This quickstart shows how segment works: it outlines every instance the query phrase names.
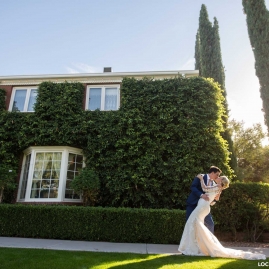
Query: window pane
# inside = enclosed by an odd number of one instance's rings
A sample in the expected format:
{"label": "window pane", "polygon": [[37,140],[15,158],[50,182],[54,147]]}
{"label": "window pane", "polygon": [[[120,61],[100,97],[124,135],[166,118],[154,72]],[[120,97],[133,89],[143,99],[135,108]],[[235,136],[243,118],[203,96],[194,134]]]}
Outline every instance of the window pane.
{"label": "window pane", "polygon": [[31,191],[31,198],[58,198],[58,191],[60,175],[61,160],[62,152],[47,152],[45,153],[37,153],[36,156],[34,171],[32,184]]}
{"label": "window pane", "polygon": [[89,97],[89,108],[87,109],[92,110],[101,109],[101,88],[90,88]]}
{"label": "window pane", "polygon": [[40,193],[40,198],[49,198],[49,189],[43,189],[45,190],[41,190]]}
{"label": "window pane", "polygon": [[35,89],[31,89],[29,100],[28,106],[28,110],[26,111],[34,111],[34,105],[36,101],[37,94],[37,90]]}
{"label": "window pane", "polygon": [[67,179],[74,179],[74,171],[67,171]]}
{"label": "window pane", "polygon": [[50,188],[49,198],[57,198],[58,196],[58,189],[56,188]]}
{"label": "window pane", "polygon": [[76,163],[76,171],[81,171],[82,169],[83,164],[81,163]]}
{"label": "window pane", "polygon": [[80,194],[75,194],[75,193],[73,189],[71,189],[71,183],[74,178],[78,175],[78,173],[77,171],[82,169],[82,165],[83,157],[82,155],[72,154],[74,153],[69,153],[68,160],[68,168],[66,178],[65,197],[65,199],[80,199]]}
{"label": "window pane", "polygon": [[83,156],[81,155],[77,155],[76,163],[77,162],[78,163],[82,163],[83,161]]}
{"label": "window pane", "polygon": [[40,190],[38,189],[33,189],[31,190],[31,194],[30,198],[40,198]]}
{"label": "window pane", "polygon": [[32,189],[40,189],[41,185],[41,180],[33,180],[32,185]]}
{"label": "window pane", "polygon": [[103,109],[108,110],[117,110],[117,88],[106,88],[105,91],[105,108]]}
{"label": "window pane", "polygon": [[60,160],[61,162],[62,153],[60,152],[54,152],[53,159],[56,160]]}
{"label": "window pane", "polygon": [[26,89],[24,90],[16,90],[14,99],[13,104],[12,111],[23,111],[24,109],[25,102],[27,90]]}

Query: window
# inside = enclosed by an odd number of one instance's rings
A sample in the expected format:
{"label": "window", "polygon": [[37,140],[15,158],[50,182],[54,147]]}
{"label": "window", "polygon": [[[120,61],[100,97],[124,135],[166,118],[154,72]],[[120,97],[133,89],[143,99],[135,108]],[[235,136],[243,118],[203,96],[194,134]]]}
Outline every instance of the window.
{"label": "window", "polygon": [[33,112],[34,110],[34,105],[36,101],[37,93],[37,87],[35,86],[31,87],[19,87],[13,88],[9,109],[9,111],[14,111],[29,112]]}
{"label": "window", "polygon": [[86,109],[89,110],[95,110],[97,109],[105,111],[112,110],[118,110],[119,108],[119,97],[120,93],[119,89],[119,85],[113,85],[105,86],[101,85],[103,86],[89,86],[87,87],[86,100]]}
{"label": "window", "polygon": [[81,201],[81,195],[74,192],[70,185],[72,181],[82,168],[83,166],[83,158],[82,151],[79,149],[68,147],[31,147],[24,151],[24,158],[17,200],[31,202],[31,201],[38,202],[73,201]]}

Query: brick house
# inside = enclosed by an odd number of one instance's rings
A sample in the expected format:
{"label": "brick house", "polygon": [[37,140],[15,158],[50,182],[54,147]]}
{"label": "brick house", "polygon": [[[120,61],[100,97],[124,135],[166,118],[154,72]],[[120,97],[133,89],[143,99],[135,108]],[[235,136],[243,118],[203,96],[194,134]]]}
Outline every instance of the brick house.
{"label": "brick house", "polygon": [[[94,110],[98,109],[104,111],[118,110],[120,106],[120,90],[122,79],[126,77],[133,77],[137,79],[148,77],[158,80],[173,78],[179,74],[183,75],[186,77],[198,76],[199,72],[197,70],[189,71],[165,71],[143,72],[131,72],[125,73],[115,72],[111,72],[111,68],[104,68],[104,73],[98,73],[77,74],[55,75],[9,76],[0,77],[0,87],[6,91],[6,109],[9,111],[17,111],[23,113],[34,113],[34,106],[38,90],[38,85],[45,81],[49,81],[57,83],[66,82],[80,82],[85,86],[83,106],[84,110]],[[23,157],[20,169],[17,198],[17,202],[28,203],[79,203],[82,201],[81,196],[75,193],[70,187],[70,183],[77,173],[83,166],[83,155],[81,149],[67,146],[32,146],[24,150]]]}

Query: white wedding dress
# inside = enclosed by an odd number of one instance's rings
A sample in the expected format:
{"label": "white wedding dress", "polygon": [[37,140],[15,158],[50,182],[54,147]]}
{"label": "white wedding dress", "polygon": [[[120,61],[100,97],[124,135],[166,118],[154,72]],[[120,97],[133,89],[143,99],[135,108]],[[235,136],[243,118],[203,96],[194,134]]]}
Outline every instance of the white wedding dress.
{"label": "white wedding dress", "polygon": [[205,201],[204,199],[200,198],[197,206],[188,219],[185,226],[178,250],[180,252],[186,255],[199,256],[206,256],[227,258],[246,259],[251,260],[266,259],[265,254],[246,252],[241,250],[237,250],[223,247],[216,237],[212,234],[204,224],[204,218],[209,214],[210,210],[210,204],[214,199],[216,195],[220,190],[218,186],[206,187],[203,181],[201,181],[202,187],[209,197],[209,201]]}

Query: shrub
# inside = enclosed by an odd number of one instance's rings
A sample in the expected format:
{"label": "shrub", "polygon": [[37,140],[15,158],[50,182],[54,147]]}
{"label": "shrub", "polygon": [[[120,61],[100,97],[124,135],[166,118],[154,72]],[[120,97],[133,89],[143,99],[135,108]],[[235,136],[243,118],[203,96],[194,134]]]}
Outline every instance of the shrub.
{"label": "shrub", "polygon": [[74,178],[71,183],[71,188],[72,188],[78,193],[82,192],[83,202],[84,205],[89,205],[93,206],[96,203],[100,189],[100,182],[98,177],[94,171],[88,168],[83,168],[83,169],[79,174],[79,175]]}
{"label": "shrub", "polygon": [[230,184],[230,188],[222,192],[220,200],[216,205],[212,207],[212,213],[218,229],[224,231],[231,231],[234,236],[234,240],[236,240],[236,235],[238,231],[245,231],[246,239],[253,242],[257,241],[264,231],[268,231],[269,225],[269,184],[261,183],[240,183],[238,182]]}

